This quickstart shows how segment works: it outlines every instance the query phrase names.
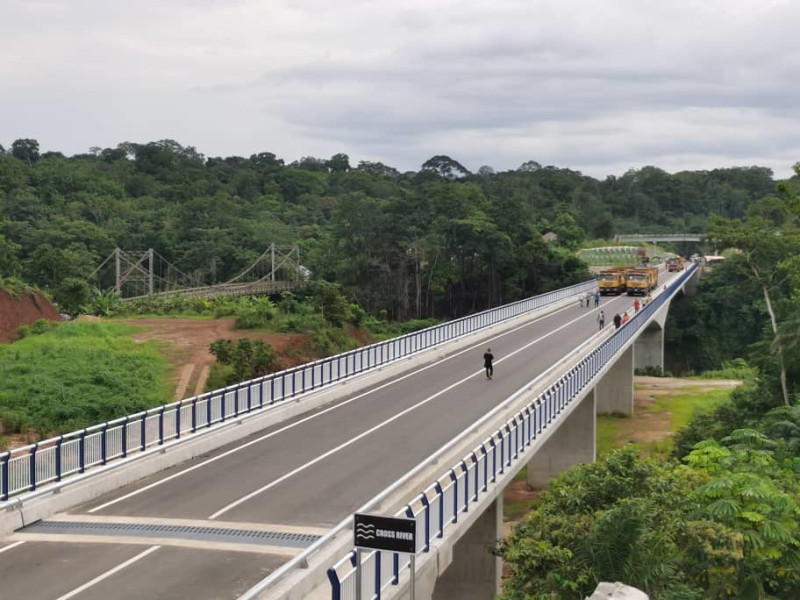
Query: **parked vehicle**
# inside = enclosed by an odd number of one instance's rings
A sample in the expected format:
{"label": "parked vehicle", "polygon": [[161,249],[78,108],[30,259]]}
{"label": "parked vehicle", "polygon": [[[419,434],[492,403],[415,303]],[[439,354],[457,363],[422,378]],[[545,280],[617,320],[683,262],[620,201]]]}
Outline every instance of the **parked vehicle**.
{"label": "parked vehicle", "polygon": [[667,270],[670,272],[675,272],[680,271],[684,269],[684,259],[679,256],[669,258],[666,262]]}
{"label": "parked vehicle", "polygon": [[648,294],[658,286],[658,267],[643,267],[643,268],[629,269],[626,274],[626,288],[628,296],[636,295],[640,295],[644,296]]}
{"label": "parked vehicle", "polygon": [[599,272],[601,273],[598,276],[598,286],[600,294],[604,296],[609,294],[618,295],[626,292],[626,279],[625,272],[626,268],[620,267],[616,267]]}

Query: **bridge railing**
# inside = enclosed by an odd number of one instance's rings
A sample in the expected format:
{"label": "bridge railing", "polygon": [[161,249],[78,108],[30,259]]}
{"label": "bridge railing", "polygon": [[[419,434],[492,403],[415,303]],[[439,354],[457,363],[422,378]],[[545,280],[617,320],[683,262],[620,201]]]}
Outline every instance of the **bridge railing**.
{"label": "bridge railing", "polygon": [[[629,343],[654,314],[696,270],[696,265],[691,265],[667,290],[642,309],[629,321],[517,413],[471,452],[420,493],[411,503],[395,515],[417,519],[417,554],[429,551],[434,540],[445,536],[448,530],[481,501],[490,484],[518,463],[529,459],[529,450],[533,443],[584,390],[595,383],[594,379],[619,351]],[[410,562],[408,555],[378,551],[362,554],[362,590],[366,591],[366,598],[380,598],[384,590],[399,583],[401,573],[407,572]],[[354,549],[328,569],[332,600],[351,600],[355,598],[356,576],[356,553]]]}
{"label": "bridge railing", "polygon": [[152,448],[190,436],[201,434],[213,426],[279,404],[284,401],[361,374],[459,337],[539,309],[594,288],[596,283],[592,280],[509,304],[310,363],[138,413],[5,452],[0,455],[0,502],[7,501],[14,495],[35,491],[45,485],[62,481],[113,461],[131,458]]}

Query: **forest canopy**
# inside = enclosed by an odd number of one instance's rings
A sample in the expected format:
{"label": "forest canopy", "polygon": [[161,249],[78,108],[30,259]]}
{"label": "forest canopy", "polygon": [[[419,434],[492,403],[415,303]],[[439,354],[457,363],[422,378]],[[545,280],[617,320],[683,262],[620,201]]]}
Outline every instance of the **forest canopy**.
{"label": "forest canopy", "polygon": [[[17,276],[48,291],[62,304],[75,305],[87,291],[86,278],[117,247],[130,250],[153,248],[174,266],[210,284],[227,280],[256,259],[271,243],[299,245],[304,266],[317,278],[335,282],[368,312],[399,320],[414,317],[454,317],[582,280],[589,276],[584,265],[574,257],[574,251],[586,238],[605,238],[638,231],[705,231],[711,216],[740,218],[749,204],[774,190],[772,172],[762,166],[673,173],[649,166],[599,181],[575,171],[528,161],[515,170],[500,173],[486,166],[473,173],[449,156],[437,155],[425,161],[417,172],[403,172],[379,162],[362,161],[353,167],[348,156],[340,153],[326,159],[306,156],[288,164],[269,151],[248,156],[208,157],[173,140],[123,144],[69,157],[55,151],[42,151],[35,139],[18,139],[0,157],[0,277]],[[556,240],[546,244],[541,235],[555,232]]]}

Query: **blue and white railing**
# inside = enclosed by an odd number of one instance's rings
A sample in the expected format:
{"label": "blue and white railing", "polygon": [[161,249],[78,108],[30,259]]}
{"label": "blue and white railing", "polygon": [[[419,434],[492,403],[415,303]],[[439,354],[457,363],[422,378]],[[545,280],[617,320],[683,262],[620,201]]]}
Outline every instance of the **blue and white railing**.
{"label": "blue and white railing", "polygon": [[[691,265],[665,292],[660,294],[629,321],[517,413],[482,443],[422,492],[396,516],[417,519],[417,554],[429,552],[433,541],[446,535],[447,530],[457,523],[462,513],[467,513],[481,501],[489,486],[508,470],[529,459],[529,450],[533,443],[556,419],[561,412],[587,388],[596,384],[595,379],[621,349],[625,348],[655,312],[661,308],[696,270],[696,265]],[[387,588],[398,585],[401,572],[408,570],[410,561],[407,555],[377,551],[362,554],[362,589],[366,592],[364,597],[380,599]],[[354,549],[328,569],[332,600],[355,600],[356,554]]]}
{"label": "blue and white railing", "polygon": [[592,280],[492,309],[324,359],[138,413],[9,451],[0,454],[0,503],[20,494],[85,473],[89,469],[131,457],[165,443],[200,434],[215,425],[279,404],[283,401],[355,376],[462,336],[542,308],[594,288],[596,283]]}

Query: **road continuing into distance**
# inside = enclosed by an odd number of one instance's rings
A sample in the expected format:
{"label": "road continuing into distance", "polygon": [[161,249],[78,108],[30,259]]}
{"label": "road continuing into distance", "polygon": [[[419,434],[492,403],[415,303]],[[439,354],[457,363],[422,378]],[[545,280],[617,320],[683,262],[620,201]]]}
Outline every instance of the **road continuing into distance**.
{"label": "road continuing into distance", "polygon": [[[433,453],[582,342],[597,333],[597,308],[578,307],[576,303],[474,344],[414,368],[389,381],[274,426],[204,456],[166,470],[79,507],[22,529],[0,542],[0,598],[33,600],[170,599],[235,599]],[[613,327],[612,316],[632,307],[632,298],[601,298],[607,327]],[[481,356],[488,346],[495,356],[494,380],[485,379]]]}

